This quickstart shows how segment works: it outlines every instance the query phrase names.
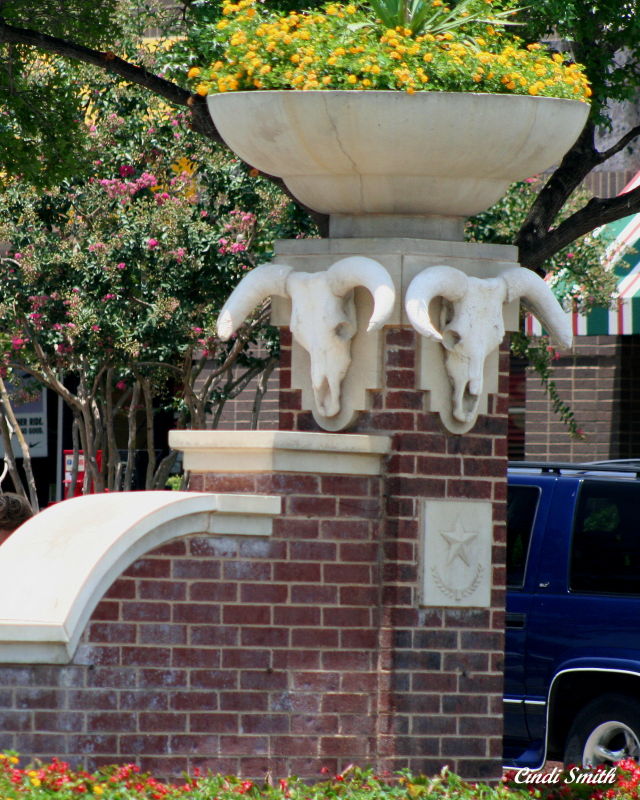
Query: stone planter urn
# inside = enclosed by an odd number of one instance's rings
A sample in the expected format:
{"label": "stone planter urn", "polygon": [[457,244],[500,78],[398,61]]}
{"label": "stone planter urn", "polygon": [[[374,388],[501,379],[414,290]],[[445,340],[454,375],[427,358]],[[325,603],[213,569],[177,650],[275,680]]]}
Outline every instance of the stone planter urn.
{"label": "stone planter urn", "polygon": [[[302,277],[332,266],[320,243],[307,242],[287,251],[287,265],[258,269],[241,284],[221,316],[219,334],[228,337],[260,300],[274,296],[274,322],[291,325],[297,386],[319,425],[328,431],[346,428],[367,405],[367,391],[380,386],[375,328],[409,322],[421,335],[421,387],[429,391],[431,405],[449,431],[462,434],[474,426],[479,413],[486,409],[486,395],[495,385],[497,347],[504,334],[503,304],[510,328],[517,324],[515,302],[522,297],[544,322],[558,344],[567,346],[572,336],[552,295],[532,273],[511,271],[505,282],[495,282],[507,265],[515,266],[512,257],[497,260],[484,245],[433,248],[425,242],[462,242],[464,219],[496,203],[512,182],[534,175],[558,162],[577,137],[588,115],[588,105],[579,101],[542,97],[472,93],[368,91],[260,91],[217,94],[208,98],[210,113],[225,142],[245,161],[265,173],[281,177],[293,195],[310,208],[329,215],[331,250],[337,256],[353,252],[369,256],[369,280],[363,263],[341,262],[341,280]],[[373,254],[392,239],[421,240],[413,259],[403,258],[400,267]],[[364,286],[374,296],[374,307],[356,316],[366,300],[351,305],[350,290]],[[431,272],[412,285],[421,268],[445,266],[486,282],[465,283],[456,272]],[[395,301],[379,302],[390,286],[376,271],[383,264],[395,291]],[[355,248],[339,244],[357,239],[370,242]]]}
{"label": "stone planter urn", "polygon": [[543,97],[437,92],[422,92],[411,95],[398,91],[255,91],[209,95],[209,111],[226,144],[245,161],[263,172],[282,178],[294,196],[308,207],[341,220],[345,217],[358,218],[361,224],[372,215],[370,235],[381,236],[379,215],[398,217],[420,217],[427,227],[429,217],[466,218],[494,204],[514,181],[530,177],[557,163],[576,139],[588,116],[588,105],[577,101]]}

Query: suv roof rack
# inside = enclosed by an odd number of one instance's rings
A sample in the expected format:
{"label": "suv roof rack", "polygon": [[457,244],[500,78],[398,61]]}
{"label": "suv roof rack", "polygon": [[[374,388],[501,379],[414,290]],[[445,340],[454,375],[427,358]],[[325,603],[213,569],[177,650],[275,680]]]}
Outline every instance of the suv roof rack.
{"label": "suv roof rack", "polygon": [[543,473],[561,474],[567,472],[589,474],[600,473],[633,473],[636,478],[640,478],[640,459],[621,459],[613,460],[574,463],[560,462],[516,461],[509,461],[507,466],[511,469],[519,469],[538,470]]}

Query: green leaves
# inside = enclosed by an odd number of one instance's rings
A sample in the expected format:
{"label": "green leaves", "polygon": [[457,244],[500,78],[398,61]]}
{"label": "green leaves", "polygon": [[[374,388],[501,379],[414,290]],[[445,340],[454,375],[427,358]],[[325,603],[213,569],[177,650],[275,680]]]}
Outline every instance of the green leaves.
{"label": "green leaves", "polygon": [[[52,186],[74,171],[82,170],[84,161],[83,154],[86,129],[82,122],[82,101],[74,82],[63,63],[55,58],[44,59],[23,46],[0,46],[0,163],[9,176],[19,175],[26,181],[38,186]],[[0,173],[0,185],[4,182]]]}
{"label": "green leaves", "polygon": [[640,79],[640,0],[537,0],[530,7],[523,19],[523,36],[534,39],[550,36],[559,50],[566,52],[584,66],[593,89],[592,116],[598,124],[611,125],[612,106],[607,102],[633,100],[636,96]]}
{"label": "green leaves", "polygon": [[413,34],[428,33],[432,35],[441,34],[471,23],[487,23],[514,24],[507,19],[515,13],[513,9],[493,12],[485,0],[461,0],[451,8],[442,0],[369,0],[372,9],[388,28],[400,27],[410,29]]}

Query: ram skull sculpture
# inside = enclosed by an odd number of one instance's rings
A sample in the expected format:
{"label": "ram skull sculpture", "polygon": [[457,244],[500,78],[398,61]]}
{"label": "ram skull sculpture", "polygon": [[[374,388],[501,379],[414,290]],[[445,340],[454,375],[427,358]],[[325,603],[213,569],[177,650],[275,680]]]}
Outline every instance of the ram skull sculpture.
{"label": "ram skull sculpture", "polygon": [[[435,266],[424,269],[411,282],[406,293],[405,306],[409,321],[419,333],[440,343],[444,349],[445,369],[452,387],[452,417],[459,423],[469,423],[475,421],[483,388],[483,372],[486,358],[501,342],[505,333],[502,305],[518,298],[538,318],[558,346],[571,347],[572,331],[568,318],[544,280],[528,269],[517,267],[509,268],[496,277],[483,279],[469,276],[457,269],[449,266]],[[432,319],[429,306],[433,299],[443,298],[439,319]]]}
{"label": "ram skull sculpture", "polygon": [[374,305],[367,332],[379,329],[390,316],[395,299],[395,288],[387,270],[374,260],[359,255],[341,259],[325,271],[312,273],[295,271],[292,267],[273,263],[259,265],[242,279],[225,304],[218,319],[217,330],[220,338],[227,341],[256,306],[273,294],[291,299],[290,329],[294,339],[309,353],[312,388],[317,409],[325,417],[332,417],[339,413],[341,384],[351,364],[351,342],[357,329],[353,288],[363,286],[373,294]]}

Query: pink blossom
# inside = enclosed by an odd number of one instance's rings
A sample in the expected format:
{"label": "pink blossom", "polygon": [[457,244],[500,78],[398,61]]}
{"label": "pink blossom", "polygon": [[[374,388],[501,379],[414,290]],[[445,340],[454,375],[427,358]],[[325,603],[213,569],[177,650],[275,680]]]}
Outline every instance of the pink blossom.
{"label": "pink blossom", "polygon": [[567,258],[572,259],[576,256],[575,255],[573,252],[569,252],[571,253],[567,253]]}
{"label": "pink blossom", "polygon": [[246,245],[242,242],[236,242],[231,245],[230,249],[232,253],[237,253],[242,252],[247,250]]}
{"label": "pink blossom", "polygon": [[145,172],[132,184],[136,186],[138,190],[145,188],[150,188],[158,184],[157,178],[151,173]]}
{"label": "pink blossom", "polygon": [[11,341],[12,348],[15,350],[20,350],[26,343],[28,340],[20,337],[13,337]]}
{"label": "pink blossom", "polygon": [[158,241],[154,238],[149,238],[147,241],[147,248],[151,250],[158,246]]}
{"label": "pink blossom", "polygon": [[123,380],[119,380],[115,385],[116,388],[120,390],[125,390],[127,387],[127,383]]}
{"label": "pink blossom", "polygon": [[29,319],[37,320],[41,319],[43,315],[37,312],[33,312],[28,315]]}
{"label": "pink blossom", "polygon": [[55,330],[61,330],[63,326],[59,323],[54,323],[51,327]]}
{"label": "pink blossom", "polygon": [[96,332],[99,331],[100,331],[100,326],[96,324],[95,324],[91,326],[91,330]]}
{"label": "pink blossom", "polygon": [[13,257],[14,257],[15,260],[19,260],[22,258],[22,254],[20,252],[16,252]]}
{"label": "pink blossom", "polygon": [[104,243],[100,242],[95,242],[97,243],[90,244],[88,247],[89,252],[91,252],[99,250],[104,250],[106,247]]}
{"label": "pink blossom", "polygon": [[126,264],[125,262],[121,262],[117,264],[117,269],[122,270],[126,268]]}
{"label": "pink blossom", "polygon": [[131,165],[123,165],[119,167],[119,173],[122,178],[130,177],[135,174],[135,168]]}
{"label": "pink blossom", "polygon": [[103,296],[102,301],[104,302],[108,300],[115,299],[116,297],[116,295],[111,293],[108,293]]}
{"label": "pink blossom", "polygon": [[173,253],[178,263],[182,263],[183,260],[186,253],[186,249],[181,247],[178,247]]}
{"label": "pink blossom", "polygon": [[201,210],[200,214],[202,218],[204,218],[208,217],[208,212],[205,210]]}
{"label": "pink blossom", "polygon": [[193,329],[192,330],[195,334],[199,334],[203,333],[203,328],[195,326],[191,328]]}

